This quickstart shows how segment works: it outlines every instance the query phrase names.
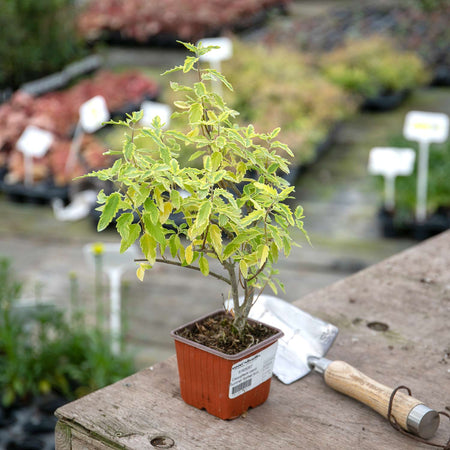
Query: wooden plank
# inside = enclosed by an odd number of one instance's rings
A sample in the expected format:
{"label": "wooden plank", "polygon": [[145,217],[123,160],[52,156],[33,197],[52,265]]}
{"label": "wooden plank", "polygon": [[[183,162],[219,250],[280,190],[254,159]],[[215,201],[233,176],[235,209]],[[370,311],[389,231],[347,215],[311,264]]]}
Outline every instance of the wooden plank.
{"label": "wooden plank", "polygon": [[71,450],[71,430],[69,426],[59,421],[58,421],[55,428],[55,450]]}
{"label": "wooden plank", "polygon": [[122,447],[112,446],[107,444],[96,438],[75,431],[72,433],[71,450],[108,450],[112,448],[124,448]]}
{"label": "wooden plank", "polygon": [[[119,382],[60,408],[57,412],[59,418],[73,427],[85,430],[121,448],[140,450],[158,448],[158,442],[166,446],[160,448],[193,449],[253,448],[322,449],[330,445],[334,448],[381,449],[430,448],[400,435],[379,415],[365,406],[328,388],[319,374],[313,373],[287,387],[273,378],[271,393],[267,402],[234,421],[223,421],[187,405],[180,398],[175,356]],[[389,386],[408,385],[414,396],[439,411],[449,406],[450,361],[448,356],[450,344],[450,231],[295,302],[298,306],[337,325],[341,330],[327,357],[345,360],[378,381]],[[389,329],[383,333],[366,326],[375,321],[387,324]],[[443,426],[435,437],[441,444],[448,437]]]}

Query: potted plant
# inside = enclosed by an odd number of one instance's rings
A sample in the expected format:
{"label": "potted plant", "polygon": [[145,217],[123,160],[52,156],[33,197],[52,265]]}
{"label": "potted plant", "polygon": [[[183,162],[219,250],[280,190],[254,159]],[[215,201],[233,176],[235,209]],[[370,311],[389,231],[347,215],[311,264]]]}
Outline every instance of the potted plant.
{"label": "potted plant", "polygon": [[[276,292],[282,284],[272,277],[277,273],[272,267],[280,253],[289,254],[293,243],[290,231],[296,228],[303,231],[303,211],[300,205],[293,212],[286,202],[295,189],[277,173],[289,171],[287,160],[278,154],[279,149],[293,156],[286,145],[276,140],[279,128],[267,133],[258,133],[252,125],[241,126],[235,121],[238,113],[227,106],[222,98],[209,87],[210,81],[219,81],[229,89],[233,88],[221,73],[213,69],[200,67],[199,58],[213,47],[182,43],[190,52],[183,64],[168,71],[196,72],[198,78],[191,87],[171,81],[171,89],[184,94],[184,99],[173,102],[178,111],[173,115],[183,118],[188,126],[187,132],[165,128],[159,117],[154,119],[150,128],[138,128],[142,112],[131,113],[126,121],[111,122],[128,128],[122,151],[113,153],[119,157],[111,167],[87,175],[114,182],[118,189],[109,195],[101,191],[98,197],[101,213],[97,230],[104,230],[115,218],[123,252],[137,240],[146,259],[139,261],[137,276],[142,280],[146,271],[156,263],[172,264],[223,280],[228,285],[233,304],[233,312],[219,311],[179,328],[173,332],[179,365],[181,394],[185,401],[224,419],[232,418],[261,403],[267,398],[275,349],[273,344],[282,335],[279,331],[248,320],[249,310],[267,284]],[[195,148],[190,158],[192,165],[181,166],[179,162],[181,145]],[[190,388],[184,376],[193,376],[194,386]],[[193,362],[199,355],[208,357],[207,361]],[[222,268],[222,272],[214,270],[211,261]],[[265,352],[261,357],[254,354],[261,349]],[[225,375],[218,373],[221,367],[225,368]],[[192,343],[186,356],[182,353]],[[250,370],[245,377],[243,366]],[[140,137],[151,137],[150,142]]]}
{"label": "potted plant", "polygon": [[77,22],[81,34],[90,41],[105,40],[118,44],[131,43],[137,44],[156,43],[160,45],[175,46],[177,37],[186,40],[194,40],[215,35],[225,30],[239,30],[248,29],[265,22],[269,14],[283,12],[289,0],[216,0],[212,2],[208,0],[178,0],[174,3],[168,2],[150,2],[146,0],[130,0],[126,3],[119,0],[92,0],[85,7]]}
{"label": "potted plant", "polygon": [[[345,90],[326,79],[313,65],[310,58],[305,54],[285,45],[245,43],[237,39],[233,39],[233,57],[223,63],[223,72],[234,88],[236,92],[227,92],[225,97],[232,106],[240,111],[240,122],[246,121],[254,124],[256,128],[265,130],[270,127],[281,126],[281,131],[278,138],[288,145],[294,154],[290,168],[292,173],[314,162],[332,138],[339,124],[356,111],[356,104]],[[291,176],[291,181],[296,179]]]}
{"label": "potted plant", "polygon": [[[427,217],[423,223],[419,223],[415,217],[417,184],[417,164],[411,176],[399,177],[396,181],[395,198],[395,209],[391,211],[382,206],[378,212],[378,216],[382,233],[386,237],[410,237],[420,240],[425,239],[442,232],[450,228],[450,186],[448,182],[448,174],[450,170],[450,140],[444,143],[432,145],[429,156],[427,192]],[[408,146],[417,150],[417,143],[412,142],[401,136],[394,136],[388,141],[388,145],[399,148]],[[383,181],[378,176],[375,182],[376,190],[382,195],[384,187]]]}
{"label": "potted plant", "polygon": [[339,47],[323,56],[320,64],[325,75],[330,80],[361,99],[361,108],[370,110],[388,110],[397,107],[410,91],[428,81],[429,76],[423,62],[415,53],[403,50],[397,50],[394,41],[385,37],[375,35],[361,40],[348,40],[343,46]]}

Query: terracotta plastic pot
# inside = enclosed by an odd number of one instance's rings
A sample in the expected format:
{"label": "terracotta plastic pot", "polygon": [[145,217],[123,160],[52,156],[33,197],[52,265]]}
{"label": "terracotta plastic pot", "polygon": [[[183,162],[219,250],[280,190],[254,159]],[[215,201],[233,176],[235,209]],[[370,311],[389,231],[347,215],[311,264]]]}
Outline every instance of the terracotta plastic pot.
{"label": "terracotta plastic pot", "polygon": [[[183,400],[188,404],[207,411],[211,414],[222,419],[232,419],[240,416],[251,407],[255,407],[265,402],[269,394],[273,367],[278,339],[284,335],[279,329],[271,327],[276,333],[266,340],[235,355],[228,355],[181,337],[176,333],[185,328],[191,327],[205,319],[224,312],[220,310],[198,319],[173,330],[171,334],[175,341],[180,383],[180,390]],[[258,323],[250,320],[249,322]]]}

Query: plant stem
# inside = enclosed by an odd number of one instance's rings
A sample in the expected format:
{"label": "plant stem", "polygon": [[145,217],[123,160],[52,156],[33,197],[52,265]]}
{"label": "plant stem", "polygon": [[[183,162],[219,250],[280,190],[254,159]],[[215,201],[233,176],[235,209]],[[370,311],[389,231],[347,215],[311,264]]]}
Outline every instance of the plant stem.
{"label": "plant stem", "polygon": [[[189,265],[184,265],[178,261],[168,260],[161,258],[156,258],[155,261],[157,262],[164,263],[170,265],[174,265],[180,267],[187,268],[201,272],[200,268],[195,266]],[[231,280],[219,274],[210,271],[209,274],[210,275],[230,285],[232,284]],[[133,261],[138,262],[145,262],[148,260],[146,259],[136,259]]]}
{"label": "plant stem", "polygon": [[246,303],[248,302],[247,295],[247,289],[245,289],[245,294],[244,301],[242,305],[239,304],[239,281],[235,271],[235,263],[230,261],[222,263],[227,270],[230,276],[230,282],[233,302],[234,318],[233,325],[241,337],[247,320],[248,314],[244,313],[251,308],[247,308]]}
{"label": "plant stem", "polygon": [[98,330],[102,329],[103,325],[104,312],[103,309],[103,287],[102,276],[103,272],[102,265],[102,254],[95,254],[95,289],[96,311],[96,326]]}
{"label": "plant stem", "polygon": [[71,306],[70,315],[70,323],[73,329],[80,330],[83,326],[83,320],[81,308],[80,303],[79,290],[78,279],[76,274],[73,272],[69,275],[70,285],[70,302]]}

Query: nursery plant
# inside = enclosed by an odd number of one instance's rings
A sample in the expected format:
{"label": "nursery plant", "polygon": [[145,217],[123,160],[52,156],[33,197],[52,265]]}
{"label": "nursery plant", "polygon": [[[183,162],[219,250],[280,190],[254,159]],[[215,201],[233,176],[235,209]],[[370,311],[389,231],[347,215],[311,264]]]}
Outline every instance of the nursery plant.
{"label": "nursery plant", "polygon": [[179,0],[170,2],[151,2],[144,0],[130,0],[126,3],[120,0],[91,0],[86,6],[78,21],[78,29],[88,40],[109,39],[142,43],[156,41],[164,44],[176,45],[176,38],[193,41],[208,36],[213,36],[224,30],[237,29],[244,29],[261,22],[272,9],[282,9],[292,0],[216,0],[212,2],[208,0]]}
{"label": "nursery plant", "polygon": [[413,0],[388,5],[382,2],[368,4],[364,3],[348,5],[337,3],[327,11],[317,15],[304,14],[300,11],[288,20],[273,20],[265,36],[264,41],[272,43],[276,42],[281,43],[289,42],[295,44],[301,50],[313,55],[329,52],[341,46],[351,38],[355,42],[364,41],[372,36],[381,34],[391,39],[395,44],[396,48],[406,50],[417,54],[432,73],[432,82],[437,84],[448,85],[449,79],[448,24],[448,17],[450,13],[450,2],[443,0]]}
{"label": "nursery plant", "polygon": [[[427,196],[427,209],[429,215],[437,213],[450,217],[450,184],[449,180],[450,166],[450,140],[442,144],[432,144],[429,156]],[[417,166],[416,164],[413,174],[407,177],[399,177],[396,181],[396,216],[413,220],[414,213],[416,206],[416,198]],[[395,136],[390,139],[389,145],[400,148],[409,147],[418,151],[418,144],[407,140],[401,136]],[[383,181],[380,178],[376,181],[379,192],[383,192]]]}
{"label": "nursery plant", "polygon": [[233,107],[240,111],[240,122],[253,123],[256,129],[267,129],[271,126],[281,126],[279,139],[288,144],[295,156],[291,161],[295,165],[307,164],[316,158],[318,146],[324,142],[333,128],[338,123],[351,115],[356,110],[356,104],[344,89],[329,81],[318,71],[310,57],[294,48],[285,45],[246,43],[234,38],[233,43],[233,58],[224,62],[223,72],[234,88],[234,92],[227,92],[225,97]]}
{"label": "nursery plant", "polygon": [[61,310],[54,307],[42,305],[26,312],[18,306],[18,302],[23,286],[15,277],[9,260],[0,257],[0,406],[10,407],[15,404],[26,403],[40,395],[51,393],[61,395],[67,400],[81,396],[127,376],[133,371],[133,363],[128,354],[112,355],[109,337],[100,326],[90,327],[84,325],[85,319],[84,315],[80,310],[76,321],[70,322]]}
{"label": "nursery plant", "polygon": [[58,186],[66,186],[71,179],[90,170],[105,167],[109,162],[103,154],[105,148],[95,136],[85,135],[81,141],[80,158],[71,170],[65,170],[71,144],[71,136],[79,118],[79,109],[82,104],[97,95],[103,96],[111,113],[121,115],[123,110],[128,108],[130,103],[139,103],[145,98],[154,98],[159,90],[156,82],[137,71],[127,71],[119,73],[103,70],[93,76],[79,81],[68,89],[47,93],[36,98],[22,91],[16,92],[9,101],[0,106],[0,122],[5,125],[0,129],[0,171],[4,170],[7,174],[4,182],[10,185],[23,184],[25,173],[24,156],[17,148],[16,143],[28,125],[33,125],[53,133],[54,141],[48,153],[42,157],[34,158],[32,178],[35,183],[43,183],[50,179]]}
{"label": "nursery plant", "polygon": [[321,60],[320,64],[326,77],[351,93],[362,98],[369,98],[401,91],[409,90],[421,85],[427,81],[429,76],[422,61],[415,53],[397,49],[394,41],[386,37],[374,35],[362,40],[349,40],[331,52],[324,54]]}
{"label": "nursery plant", "polygon": [[[138,263],[137,276],[142,280],[146,271],[158,263],[175,265],[220,279],[228,285],[235,311],[231,329],[241,338],[245,333],[248,315],[251,307],[265,287],[269,286],[276,292],[282,286],[273,267],[281,253],[288,255],[294,242],[291,233],[292,229],[298,228],[307,236],[303,226],[303,209],[298,205],[294,212],[287,203],[294,189],[279,173],[289,173],[289,164],[279,151],[293,155],[287,145],[277,140],[279,127],[266,133],[257,132],[253,125],[242,126],[238,121],[238,112],[228,107],[222,96],[215,92],[210,82],[219,80],[228,90],[233,88],[223,74],[214,69],[200,66],[200,57],[213,48],[182,43],[190,52],[183,64],[166,72],[196,73],[196,80],[191,86],[171,81],[171,89],[184,95],[183,99],[175,101],[175,117],[184,120],[187,127],[185,133],[175,129],[165,129],[158,116],[154,119],[151,127],[139,127],[143,112],[134,112],[124,121],[111,121],[116,125],[121,125],[127,128],[122,151],[109,151],[118,158],[111,167],[87,175],[114,182],[117,189],[108,195],[100,191],[98,198],[101,214],[97,230],[104,230],[115,218],[117,230],[121,237],[121,251],[125,250],[137,240],[146,259]],[[184,147],[193,149],[188,165],[179,164]],[[173,215],[181,216],[183,220],[174,222]],[[212,261],[217,262],[221,270],[215,270]]]}
{"label": "nursery plant", "polygon": [[74,28],[73,19],[76,12],[73,2],[69,0],[43,0],[36,2],[25,0],[2,0],[1,5],[0,25],[2,30],[2,38],[0,42],[0,89],[9,88],[16,89],[23,83],[56,72],[69,63],[81,57],[86,53],[85,46],[78,37]]}

